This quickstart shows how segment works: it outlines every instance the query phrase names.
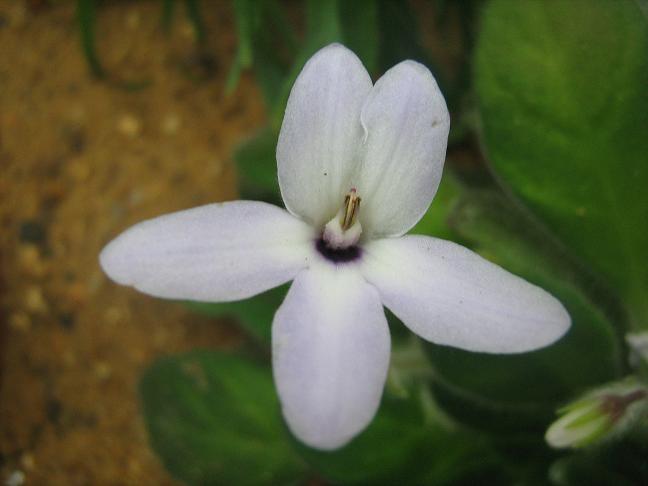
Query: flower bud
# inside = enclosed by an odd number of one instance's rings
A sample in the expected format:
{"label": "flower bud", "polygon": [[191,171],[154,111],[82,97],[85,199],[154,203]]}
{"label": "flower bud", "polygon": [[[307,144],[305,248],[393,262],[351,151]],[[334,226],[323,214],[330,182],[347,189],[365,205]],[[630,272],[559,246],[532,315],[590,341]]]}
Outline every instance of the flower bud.
{"label": "flower bud", "polygon": [[624,430],[648,409],[648,389],[633,379],[628,379],[622,382],[613,383],[594,390],[578,400],[569,404],[558,411],[560,418],[549,427],[545,435],[545,439],[549,445],[555,448],[579,448],[599,441]]}
{"label": "flower bud", "polygon": [[648,366],[648,332],[644,331],[645,332],[630,333],[625,336],[626,342],[630,350],[630,364],[633,368],[638,369]]}

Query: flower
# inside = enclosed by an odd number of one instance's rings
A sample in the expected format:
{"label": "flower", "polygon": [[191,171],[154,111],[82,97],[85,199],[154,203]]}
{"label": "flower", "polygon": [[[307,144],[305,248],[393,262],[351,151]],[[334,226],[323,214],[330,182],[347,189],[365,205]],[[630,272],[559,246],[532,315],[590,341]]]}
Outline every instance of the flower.
{"label": "flower", "polygon": [[292,88],[279,137],[277,151],[279,187],[287,210],[263,202],[241,201],[218,203],[169,214],[137,224],[110,242],[99,257],[104,270],[113,280],[157,297],[217,302],[244,299],[292,280],[292,284],[272,323],[273,372],[284,416],[290,429],[302,442],[319,449],[333,449],[343,446],[368,425],[378,409],[389,365],[390,337],[383,305],[425,340],[469,350],[496,353],[517,353],[545,346],[562,336],[571,323],[568,313],[554,297],[453,242],[422,236],[403,236],[425,213],[434,196],[441,178],[449,129],[449,114],[442,94],[427,67],[409,60],[392,67],[374,85],[359,59],[348,49],[335,43],[317,52],[306,64]]}
{"label": "flower", "polygon": [[626,334],[625,340],[630,352],[629,361],[631,366],[636,369],[642,369],[640,368],[648,369],[648,331],[643,331],[641,332],[634,332]]}
{"label": "flower", "polygon": [[648,413],[648,389],[633,378],[629,378],[623,381],[611,383],[593,390],[581,398],[558,410],[560,418],[551,424],[545,435],[545,439],[549,445],[555,448],[578,448],[590,445],[628,430],[643,416]]}

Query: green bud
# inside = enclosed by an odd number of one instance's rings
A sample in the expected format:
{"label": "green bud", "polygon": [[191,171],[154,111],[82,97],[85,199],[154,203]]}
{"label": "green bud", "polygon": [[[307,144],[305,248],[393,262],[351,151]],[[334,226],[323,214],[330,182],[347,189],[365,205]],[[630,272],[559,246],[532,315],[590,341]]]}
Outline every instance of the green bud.
{"label": "green bud", "polygon": [[644,414],[648,408],[648,389],[631,377],[621,382],[612,383],[596,389],[587,394],[582,398],[558,410],[559,418],[548,429],[545,435],[545,439],[549,445],[555,448],[578,448],[592,444],[627,429],[638,418]]}
{"label": "green bud", "polygon": [[630,333],[625,336],[626,342],[630,350],[630,365],[635,369],[644,369],[648,367],[648,332],[644,331],[645,332],[634,333]]}

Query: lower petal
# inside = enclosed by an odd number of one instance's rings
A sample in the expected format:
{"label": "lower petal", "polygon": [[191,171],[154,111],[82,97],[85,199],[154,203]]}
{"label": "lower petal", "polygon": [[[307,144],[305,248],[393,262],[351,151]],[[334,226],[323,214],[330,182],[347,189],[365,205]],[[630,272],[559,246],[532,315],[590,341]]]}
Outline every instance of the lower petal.
{"label": "lower petal", "polygon": [[306,266],[312,250],[313,231],[310,227],[281,208],[265,203],[248,201],[234,201],[203,206],[158,217],[133,226],[108,244],[100,255],[101,266],[109,277],[118,283],[132,286],[143,292],[157,297],[215,302],[243,299],[287,282]]}
{"label": "lower petal", "polygon": [[560,302],[544,290],[512,274],[465,248],[452,242],[424,236],[406,236],[401,238],[377,240],[367,245],[363,260],[363,273],[367,280],[377,287],[383,303],[414,332],[427,340],[472,351],[496,353],[513,353],[530,351],[550,344],[562,336],[570,326],[570,316]]}
{"label": "lower petal", "polygon": [[322,265],[304,271],[298,275],[274,319],[272,333],[274,375],[285,419],[294,435],[309,446],[321,449],[334,449],[343,446],[368,425],[378,409],[389,365],[390,339],[386,318],[377,292],[353,268]]}

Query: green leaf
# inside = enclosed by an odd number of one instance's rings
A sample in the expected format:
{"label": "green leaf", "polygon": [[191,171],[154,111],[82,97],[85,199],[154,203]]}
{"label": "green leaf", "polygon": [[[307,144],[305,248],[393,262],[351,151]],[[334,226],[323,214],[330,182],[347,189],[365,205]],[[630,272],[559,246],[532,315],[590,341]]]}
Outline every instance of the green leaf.
{"label": "green leaf", "polygon": [[308,448],[291,436],[284,425],[269,368],[238,355],[211,351],[195,351],[186,354],[160,359],[146,371],[140,383],[145,422],[153,448],[172,475],[191,485],[222,484],[302,484],[307,476],[320,476],[344,484],[393,484],[405,481],[409,484],[456,484],[457,480],[472,477],[500,477],[501,460],[484,438],[455,428],[440,415],[430,397],[413,392],[408,398],[384,397],[377,415],[368,428],[344,448],[329,453]]}
{"label": "green leaf", "polygon": [[[291,24],[280,6],[273,0],[264,0],[259,3],[259,13],[256,20],[253,39],[254,59],[253,65],[256,79],[258,83],[269,111],[273,110],[284,88],[285,80],[291,67],[291,61],[296,55],[298,48],[297,38]],[[278,123],[274,128],[278,130]]]}
{"label": "green leaf", "polygon": [[[450,111],[454,111],[455,103],[450,84],[446,82],[444,74],[437,63],[433,62],[428,52],[422,45],[419,24],[415,13],[408,2],[403,2],[399,0],[378,0],[379,48],[378,69],[382,72],[407,59],[412,59],[426,65],[433,73],[442,91],[445,95]],[[451,126],[452,131],[455,126]]]}
{"label": "green leaf", "polygon": [[222,303],[186,302],[185,304],[191,309],[202,314],[214,317],[234,316],[246,332],[263,343],[269,344],[271,339],[271,327],[274,314],[281,304],[287,292],[289,284],[269,290],[246,300]]}
{"label": "green leaf", "polygon": [[277,179],[276,147],[278,136],[277,132],[268,127],[266,127],[238,146],[234,153],[234,160],[236,164],[239,181],[239,191],[243,199],[260,200],[283,206]]}
{"label": "green leaf", "polygon": [[237,30],[238,46],[237,55],[243,68],[247,68],[251,66],[253,59],[253,33],[256,14],[255,5],[251,0],[233,0],[233,5]]}
{"label": "green leaf", "polygon": [[445,173],[442,179],[437,192],[429,208],[425,214],[412,229],[409,233],[427,235],[439,238],[448,239],[455,239],[456,235],[448,224],[448,219],[451,212],[458,200],[462,190],[461,185],[453,176],[451,173]]}
{"label": "green leaf", "polygon": [[296,79],[308,59],[317,51],[331,42],[342,42],[342,33],[339,16],[339,6],[337,0],[307,0],[306,5],[306,34],[301,47],[284,83],[280,93],[272,108],[271,126],[278,129],[282,120],[289,94]]}
{"label": "green leaf", "polygon": [[186,13],[193,27],[195,37],[197,42],[201,44],[205,42],[206,38],[206,31],[203,19],[202,14],[198,0],[185,0]]}
{"label": "green leaf", "polygon": [[484,11],[482,29],[476,52],[476,84],[483,125],[483,138],[491,162],[501,180],[542,219],[569,249],[603,275],[625,300],[634,328],[648,328],[648,259],[645,252],[648,247],[648,158],[648,23],[634,0],[580,0],[544,2],[494,0]]}
{"label": "green leaf", "polygon": [[253,60],[253,42],[255,26],[255,20],[258,15],[257,8],[258,4],[248,0],[232,0],[237,34],[237,51],[226,82],[225,92],[229,95],[233,92],[237,85],[242,71],[251,67]]}
{"label": "green leaf", "polygon": [[498,469],[499,459],[480,437],[463,431],[449,429],[446,425],[431,421],[424,416],[417,395],[404,400],[385,395],[377,416],[366,430],[348,445],[336,451],[324,452],[297,445],[305,460],[324,477],[339,484],[451,484],[478,472],[480,476]]}
{"label": "green leaf", "polygon": [[[267,108],[270,112],[275,105],[280,94],[284,88],[284,83],[289,69],[288,64],[283,58],[280,51],[276,47],[268,38],[272,33],[265,29],[260,29],[255,46],[254,72],[256,81],[261,91]],[[279,123],[275,123],[273,126],[274,131],[278,133]]]}
{"label": "green leaf", "polygon": [[378,4],[379,10],[380,53],[379,62],[379,69],[383,71],[406,59],[412,59],[424,63],[428,60],[428,56],[421,43],[417,21],[412,9],[409,5],[398,0],[380,0]]}
{"label": "green leaf", "polygon": [[[442,401],[453,408],[460,409],[461,419],[480,427],[497,431],[503,429],[502,420],[511,430],[519,429],[526,421],[540,433],[557,405],[589,387],[618,377],[621,370],[621,360],[618,344],[610,321],[585,295],[574,282],[575,268],[569,260],[565,260],[559,247],[553,246],[544,231],[502,195],[490,192],[465,193],[450,217],[451,225],[459,236],[472,243],[477,251],[496,263],[549,291],[563,302],[572,317],[572,326],[568,334],[553,345],[534,352],[512,355],[497,355],[468,352],[452,348],[430,344],[426,348],[438,374],[438,387],[443,394]],[[471,403],[476,405],[477,413],[471,409]]]}
{"label": "green leaf", "polygon": [[174,15],[176,5],[175,0],[162,0],[162,15],[161,22],[163,30],[168,34],[170,33]]}
{"label": "green leaf", "polygon": [[76,12],[80,30],[82,48],[87,62],[94,76],[100,78],[104,77],[105,73],[98,56],[96,52],[95,37],[96,9],[96,0],[78,0]]}
{"label": "green leaf", "polygon": [[616,440],[572,454],[555,462],[550,469],[550,478],[553,484],[560,486],[577,486],[581,485],[596,486],[605,486],[609,485],[622,486],[631,486],[643,484],[648,484],[648,469],[646,465],[646,457],[648,457],[648,434],[645,426],[621,440]]}
{"label": "green leaf", "polygon": [[340,3],[340,17],[344,43],[350,49],[359,57],[370,74],[374,74],[378,66],[378,51],[379,43],[378,20],[378,9],[377,0],[355,0],[353,1],[344,1]]}
{"label": "green leaf", "polygon": [[284,484],[294,482],[303,477],[307,468],[292,447],[287,430],[283,424],[269,368],[230,354],[202,351],[197,351],[182,355],[160,359],[146,371],[140,383],[140,389],[145,421],[152,446],[166,467],[174,476],[190,485]]}

